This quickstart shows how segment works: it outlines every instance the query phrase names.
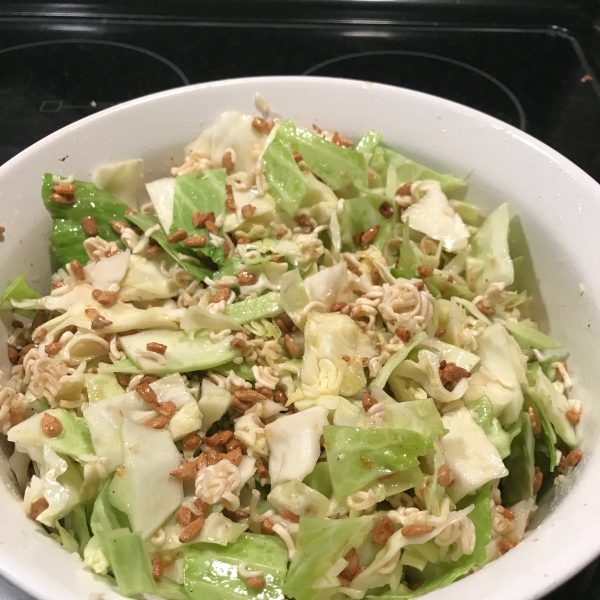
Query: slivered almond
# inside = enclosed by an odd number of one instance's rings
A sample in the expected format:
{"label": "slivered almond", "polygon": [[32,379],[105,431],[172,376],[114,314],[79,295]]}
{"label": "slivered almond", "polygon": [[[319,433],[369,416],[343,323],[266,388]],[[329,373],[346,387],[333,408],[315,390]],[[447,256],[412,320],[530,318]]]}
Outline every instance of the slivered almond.
{"label": "slivered almond", "polygon": [[275,532],[273,530],[274,523],[268,518],[267,518],[262,521],[261,526],[261,533],[265,534],[266,535],[275,535]]}
{"label": "slivered almond", "polygon": [[122,234],[125,229],[129,228],[128,224],[126,222],[117,220],[112,220],[108,222],[110,223],[109,224],[114,231],[120,235]]}
{"label": "slivered almond", "polygon": [[188,525],[192,522],[193,517],[193,513],[189,509],[184,507],[180,507],[177,512],[177,519],[178,523],[184,527]]}
{"label": "slivered almond", "polygon": [[60,352],[62,348],[62,343],[60,342],[52,342],[54,343],[46,344],[45,347],[45,351],[48,356],[53,356]]}
{"label": "slivered almond", "polygon": [[142,398],[146,402],[153,405],[158,405],[158,398],[155,391],[151,388],[149,383],[141,383],[136,386],[135,390]]}
{"label": "slivered almond", "polygon": [[283,344],[287,354],[290,358],[295,359],[301,358],[303,355],[303,351],[302,346],[295,341],[289,334],[285,334]]}
{"label": "slivered almond", "polygon": [[184,449],[189,450],[193,450],[197,449],[200,445],[201,441],[201,437],[196,433],[192,433],[183,438],[182,445]]}
{"label": "slivered almond", "polygon": [[164,401],[166,402],[161,402],[156,405],[156,409],[162,416],[167,417],[172,417],[176,410],[176,405],[171,401]]}
{"label": "slivered almond", "polygon": [[170,423],[170,419],[166,417],[161,416],[151,419],[143,424],[145,427],[155,429],[163,429]]}
{"label": "slivered almond", "polygon": [[91,328],[94,330],[98,329],[102,329],[109,326],[113,324],[113,322],[109,320],[102,316],[99,316],[92,319],[91,324]]}
{"label": "slivered almond", "polygon": [[209,466],[217,464],[221,459],[218,452],[215,450],[211,450],[206,453],[206,457],[207,463]]}
{"label": "slivered almond", "polygon": [[74,195],[77,189],[76,186],[70,183],[60,183],[53,186],[52,190],[56,193],[68,196]]}
{"label": "slivered almond", "polygon": [[49,506],[48,501],[44,498],[40,498],[32,503],[29,510],[28,517],[33,520],[36,520],[39,515],[46,510]]}
{"label": "slivered almond", "polygon": [[236,389],[232,393],[233,397],[244,402],[255,402],[262,401],[267,399],[266,397],[255,390],[243,388]]}
{"label": "slivered almond", "polygon": [[406,538],[416,538],[431,532],[435,530],[435,525],[419,524],[412,524],[404,526],[401,530],[401,534]]}
{"label": "slivered almond", "polygon": [[75,196],[67,196],[58,193],[54,193],[49,196],[50,200],[58,204],[65,205],[72,205],[75,201]]}
{"label": "slivered almond", "polygon": [[229,461],[235,466],[239,465],[243,456],[241,448],[238,447],[226,453],[226,454],[225,458]]}
{"label": "slivered almond", "polygon": [[201,438],[203,443],[213,448],[218,446],[223,445],[233,438],[233,432],[230,430],[225,430],[218,432],[209,437],[205,437]]}
{"label": "slivered almond", "polygon": [[234,168],[233,156],[232,152],[229,150],[223,154],[221,164],[222,167],[225,168],[228,175],[232,173]]}
{"label": "slivered almond", "polygon": [[202,235],[196,235],[188,237],[184,240],[185,245],[189,247],[204,247],[206,244],[206,237]]}
{"label": "slivered almond", "polygon": [[166,354],[167,346],[161,343],[153,342],[149,342],[151,343],[147,343],[146,348],[148,351],[157,353],[162,355]]}
{"label": "slivered almond", "polygon": [[185,462],[170,472],[170,475],[179,479],[182,481],[191,481],[195,478],[196,472],[195,462]]}
{"label": "slivered almond", "polygon": [[79,260],[75,259],[69,263],[69,269],[72,274],[78,279],[83,281],[85,278],[85,272]]}
{"label": "slivered almond", "polygon": [[184,229],[179,229],[173,233],[168,236],[167,239],[168,242],[173,244],[183,240],[187,237],[187,233]]}
{"label": "slivered almond", "polygon": [[291,511],[287,510],[283,510],[280,515],[286,520],[293,523],[299,523],[300,517],[296,514]]}
{"label": "slivered almond", "polygon": [[90,236],[94,236],[98,234],[98,226],[96,221],[93,216],[84,216],[81,220],[82,227],[85,233]]}
{"label": "slivered almond", "polygon": [[179,541],[182,543],[186,543],[191,541],[197,537],[201,532],[204,526],[205,518],[203,515],[195,519],[190,524],[186,526],[179,536]]}
{"label": "slivered almond", "polygon": [[368,393],[367,392],[363,392],[362,399],[362,403],[364,411],[366,412],[376,404],[378,403],[377,399]]}
{"label": "slivered almond", "polygon": [[164,573],[164,565],[163,560],[161,555],[156,553],[152,560],[152,573],[154,581],[160,581]]}
{"label": "slivered almond", "polygon": [[395,525],[393,521],[387,517],[383,517],[378,523],[375,527],[373,531],[372,538],[373,542],[380,545],[385,545],[391,536],[395,531]]}

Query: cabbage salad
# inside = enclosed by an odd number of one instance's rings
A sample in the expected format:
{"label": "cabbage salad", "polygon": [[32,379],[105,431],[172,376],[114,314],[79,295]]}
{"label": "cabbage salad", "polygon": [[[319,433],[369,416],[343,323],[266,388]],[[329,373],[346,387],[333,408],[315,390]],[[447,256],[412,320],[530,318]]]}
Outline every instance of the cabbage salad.
{"label": "cabbage salad", "polygon": [[0,390],[0,426],[15,449],[9,461],[24,495],[23,510],[66,550],[81,556],[85,568],[115,584],[124,596],[151,593],[169,600],[244,599],[410,598],[450,584],[513,548],[522,540],[539,494],[561,483],[583,456],[577,449],[581,402],[569,397],[572,384],[557,342],[538,330],[528,314],[529,296],[518,284],[525,257],[510,255],[509,208],[505,203],[484,218],[476,206],[464,201],[465,180],[436,172],[385,147],[380,134],[370,130],[355,145],[338,134],[228,111],[185,150],[185,160],[166,177],[143,184],[144,162],[133,160],[99,167],[91,182],[45,174],[41,197],[54,222],[50,243],[57,267],[49,295],[39,296],[20,275],[4,291],[1,308],[15,311],[7,347],[12,370]]}

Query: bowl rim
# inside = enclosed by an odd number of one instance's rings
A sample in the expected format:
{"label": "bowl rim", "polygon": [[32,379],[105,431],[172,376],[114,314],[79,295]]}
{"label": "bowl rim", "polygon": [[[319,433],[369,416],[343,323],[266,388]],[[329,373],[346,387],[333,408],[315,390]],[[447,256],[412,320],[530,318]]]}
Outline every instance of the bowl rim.
{"label": "bowl rim", "polygon": [[[317,82],[326,85],[355,87],[359,85],[369,89],[381,89],[384,93],[403,94],[424,100],[445,110],[473,118],[479,123],[489,126],[508,134],[518,142],[526,144],[558,166],[572,179],[591,193],[600,198],[600,184],[580,167],[551,147],[521,129],[483,112],[460,103],[427,93],[403,87],[355,79],[320,76],[294,75],[266,75],[266,76],[232,78],[181,86],[132,99],[78,120],[46,136],[23,150],[0,166],[0,180],[21,162],[45,146],[67,135],[85,129],[89,124],[123,111],[128,111],[142,105],[175,96],[198,93],[206,89],[235,87],[251,84],[258,90],[261,85],[278,84],[313,85]],[[600,539],[592,544],[588,543],[578,549],[578,553],[571,554],[560,570],[552,574],[549,580],[541,581],[533,588],[524,589],[514,600],[533,600],[548,593],[582,570],[600,554]],[[34,597],[52,600],[51,591],[43,592],[25,573],[10,571],[4,563],[0,561],[0,575]],[[437,598],[442,589],[431,592]]]}

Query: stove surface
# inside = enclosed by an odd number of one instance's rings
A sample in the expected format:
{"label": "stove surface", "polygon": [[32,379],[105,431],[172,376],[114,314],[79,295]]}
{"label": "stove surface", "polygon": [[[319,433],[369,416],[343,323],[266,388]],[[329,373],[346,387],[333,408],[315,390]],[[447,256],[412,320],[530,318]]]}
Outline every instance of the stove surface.
{"label": "stove surface", "polygon": [[[600,181],[600,88],[595,75],[600,46],[595,30],[576,31],[535,21],[517,26],[509,22],[492,26],[406,23],[402,19],[348,18],[330,11],[325,19],[311,13],[295,19],[282,14],[259,22],[247,19],[174,18],[143,13],[132,15],[68,11],[45,15],[0,9],[0,158],[0,164],[38,140],[64,126],[107,107],[147,94],[196,82],[256,75],[313,75],[352,78],[398,85],[437,95],[471,106],[520,128],[555,148]],[[600,599],[600,574],[595,563],[549,596],[546,600]],[[0,598],[7,600],[30,600],[27,596],[0,578]]]}

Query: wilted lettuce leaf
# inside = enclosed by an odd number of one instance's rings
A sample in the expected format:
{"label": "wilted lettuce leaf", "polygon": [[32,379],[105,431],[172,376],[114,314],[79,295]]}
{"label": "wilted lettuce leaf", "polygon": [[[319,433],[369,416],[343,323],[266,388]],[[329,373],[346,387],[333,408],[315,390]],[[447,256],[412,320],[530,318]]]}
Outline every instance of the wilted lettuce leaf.
{"label": "wilted lettuce leaf", "polygon": [[326,426],[324,430],[325,445],[335,498],[342,499],[381,477],[419,465],[418,457],[424,454],[428,449],[433,447],[432,439],[421,435],[413,431],[396,429],[362,429],[350,427]]}
{"label": "wilted lettuce leaf", "polygon": [[106,534],[105,537],[109,560],[120,591],[126,596],[131,596],[143,593],[156,593],[156,586],[152,574],[152,567],[150,555],[144,547],[143,542],[139,534],[133,533],[128,529],[116,529]]}
{"label": "wilted lettuce leaf", "polygon": [[[283,600],[282,588],[286,573],[288,559],[286,546],[279,537],[247,533],[241,535],[236,542],[223,547],[213,544],[201,543],[184,547],[184,584],[186,592],[194,600],[232,600],[250,598],[257,598],[261,600]],[[248,569],[261,571],[267,585],[258,593],[247,586],[245,580],[238,574],[238,564],[246,562]]]}
{"label": "wilted lettuce leaf", "polygon": [[555,349],[562,347],[562,345],[537,329],[525,324],[506,320],[502,320],[502,323],[517,342],[522,349],[536,349],[540,350]]}
{"label": "wilted lettuce leaf", "polygon": [[474,420],[483,430],[486,434],[488,438],[496,447],[502,459],[506,458],[510,453],[511,437],[503,428],[499,421],[493,414],[493,406],[489,399],[484,395],[477,401],[468,404],[468,408]]}
{"label": "wilted lettuce leaf", "polygon": [[279,292],[270,292],[256,298],[251,298],[229,305],[226,309],[224,314],[235,322],[239,324],[264,318],[268,318],[276,316],[281,313],[280,298]]}
{"label": "wilted lettuce leaf", "polygon": [[75,259],[86,265],[89,259],[82,243],[89,237],[84,231],[81,220],[85,216],[93,216],[98,226],[98,235],[107,241],[119,241],[120,237],[108,223],[112,220],[123,220],[125,211],[129,207],[114,197],[109,193],[88,182],[76,180],[72,183],[76,186],[75,201],[72,205],[58,204],[48,198],[54,193],[52,189],[54,185],[52,174],[46,173],[43,178],[42,189],[42,197],[45,207],[54,219],[53,231],[50,237],[52,249],[57,258],[63,265]]}
{"label": "wilted lettuce leaf", "polygon": [[428,563],[422,574],[422,584],[415,591],[404,594],[391,594],[376,597],[388,600],[410,598],[423,595],[436,589],[444,587],[450,584],[460,577],[468,573],[473,567],[485,564],[488,559],[486,547],[490,541],[492,532],[490,508],[490,484],[486,484],[479,489],[474,498],[468,497],[459,502],[457,509],[461,510],[474,503],[474,508],[467,517],[475,524],[476,541],[473,553],[469,555],[464,555],[456,561],[450,562]]}
{"label": "wilted lettuce leaf", "polygon": [[270,193],[280,207],[292,216],[295,214],[308,190],[309,186],[292,154],[280,138],[276,137],[267,147],[263,155],[264,169]]}
{"label": "wilted lettuce leaf", "polygon": [[510,216],[508,204],[504,203],[489,215],[480,228],[471,239],[472,250],[470,255],[467,259],[467,279],[469,287],[477,294],[483,294],[491,283],[495,282],[510,285],[514,280],[514,269],[509,250],[508,237]]}
{"label": "wilted lettuce leaf", "polygon": [[[70,456],[82,462],[81,455],[87,455],[94,454],[94,450],[86,421],[64,409],[51,409],[32,416],[11,428],[8,434],[9,441],[29,447],[41,448],[45,445],[49,445],[55,452]],[[48,437],[41,429],[41,420],[46,413],[59,420],[62,427],[62,433],[55,437]]]}
{"label": "wilted lettuce leaf", "polygon": [[[161,247],[189,273],[199,279],[203,279],[214,275],[214,271],[203,264],[197,265],[181,258],[180,255],[184,255],[197,258],[194,252],[182,242],[170,243],[167,240],[167,236],[163,230],[159,229],[152,234],[151,238],[155,240]],[[126,215],[127,219],[145,231],[158,224],[159,220],[156,216],[144,214]]]}
{"label": "wilted lettuce leaf", "polygon": [[376,168],[384,180],[388,191],[388,196],[396,190],[402,183],[426,180],[434,180],[440,182],[442,191],[446,194],[465,186],[465,181],[448,174],[441,174],[395,152],[382,146],[379,146],[373,150],[373,154],[370,163],[371,168]]}
{"label": "wilted lettuce leaf", "polygon": [[296,552],[290,566],[283,590],[287,596],[296,600],[311,600],[316,594],[312,587],[316,581],[324,575],[337,560],[345,556],[351,548],[360,546],[374,524],[375,516],[364,516],[356,518],[339,519],[335,520],[307,517],[301,517],[296,542]]}
{"label": "wilted lettuce leaf", "polygon": [[[215,169],[205,171],[203,175],[193,174],[181,175],[176,177],[173,208],[173,220],[169,234],[183,228],[190,235],[203,235],[207,241],[205,246],[193,248],[194,254],[209,256],[217,265],[222,265],[224,261],[224,246],[216,247],[209,243],[209,233],[205,227],[194,228],[192,219],[195,212],[202,212],[206,214],[213,212],[215,216],[224,215],[225,209],[226,187],[226,169]],[[223,229],[221,225],[218,236],[223,237]]]}
{"label": "wilted lettuce leaf", "polygon": [[535,472],[534,459],[534,440],[530,417],[527,412],[523,412],[520,417],[521,431],[511,444],[511,452],[505,463],[509,473],[507,477],[502,480],[502,495],[503,503],[507,506],[511,506],[522,500],[530,498],[533,494],[533,485]]}
{"label": "wilted lettuce leaf", "polygon": [[578,436],[574,425],[567,419],[566,415],[568,404],[567,398],[554,387],[548,378],[543,372],[539,364],[533,364],[528,369],[527,377],[530,385],[525,389],[534,401],[547,421],[551,423],[555,431],[567,445],[572,448],[576,446],[578,442]]}
{"label": "wilted lettuce leaf", "polygon": [[385,202],[389,203],[386,197],[363,191],[361,196],[344,200],[344,209],[340,217],[341,238],[344,250],[354,251],[362,246],[362,244],[356,244],[352,238],[357,234],[363,232],[370,227],[379,226],[378,234],[370,244],[374,245],[383,251],[397,219],[396,211],[391,218],[385,218],[378,209]]}
{"label": "wilted lettuce leaf", "polygon": [[277,132],[277,138],[289,144],[293,150],[299,152],[303,159],[314,173],[333,189],[337,190],[357,182],[365,187],[367,186],[367,176],[365,158],[361,153],[351,149],[340,147],[313,134],[308,131],[295,126],[291,121],[285,121],[279,128]]}

